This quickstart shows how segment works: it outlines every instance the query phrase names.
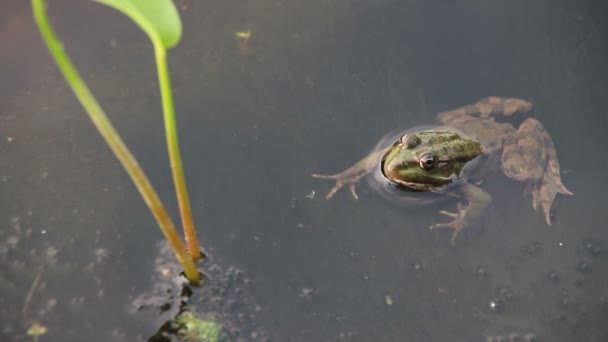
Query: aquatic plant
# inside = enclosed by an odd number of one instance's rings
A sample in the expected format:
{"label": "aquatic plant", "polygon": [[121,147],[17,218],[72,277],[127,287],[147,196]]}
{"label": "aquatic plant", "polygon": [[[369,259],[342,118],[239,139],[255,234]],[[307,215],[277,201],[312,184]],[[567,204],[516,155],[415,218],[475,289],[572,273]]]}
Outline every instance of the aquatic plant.
{"label": "aquatic plant", "polygon": [[223,328],[213,320],[201,318],[188,310],[177,317],[176,322],[181,328],[179,334],[187,341],[214,342],[218,341]]}
{"label": "aquatic plant", "polygon": [[182,28],[178,12],[171,0],[96,0],[101,3],[119,10],[133,20],[148,36],[153,43],[159,81],[165,125],[165,131],[172,173],[180,210],[180,214],[190,254],[175,228],[174,224],[156,192],[142,169],[112,125],[65,52],[62,44],[53,30],[48,19],[44,0],[31,0],[35,20],[45,43],[55,61],[69,85],[110,148],[119,160],[133,181],[163,232],[185,272],[186,277],[192,282],[197,283],[201,280],[201,275],[197,270],[194,262],[202,257],[197,239],[180,155],[174,109],[166,53],[167,49],[174,47],[180,40]]}

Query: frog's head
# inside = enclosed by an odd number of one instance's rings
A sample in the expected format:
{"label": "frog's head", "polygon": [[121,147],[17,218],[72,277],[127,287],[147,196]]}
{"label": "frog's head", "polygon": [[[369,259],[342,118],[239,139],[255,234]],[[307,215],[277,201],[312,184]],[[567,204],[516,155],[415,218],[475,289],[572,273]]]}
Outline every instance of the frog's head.
{"label": "frog's head", "polygon": [[467,163],[482,154],[481,144],[474,140],[462,137],[458,133],[447,131],[424,131],[403,135],[393,146],[389,148],[382,159],[381,168],[383,175],[391,181],[415,190],[429,191],[450,183],[455,179],[459,178],[462,170]]}

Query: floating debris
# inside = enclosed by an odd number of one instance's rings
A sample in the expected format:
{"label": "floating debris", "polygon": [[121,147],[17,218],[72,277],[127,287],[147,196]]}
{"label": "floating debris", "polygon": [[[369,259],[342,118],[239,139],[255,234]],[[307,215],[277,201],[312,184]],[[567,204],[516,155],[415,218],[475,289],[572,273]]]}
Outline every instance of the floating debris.
{"label": "floating debris", "polygon": [[235,34],[237,38],[239,41],[239,49],[241,53],[242,54],[246,56],[250,55],[253,53],[253,49],[249,48],[248,42],[252,35],[252,31],[250,30],[246,30],[248,31],[237,31]]}
{"label": "floating debris", "polygon": [[176,321],[183,329],[180,333],[189,341],[196,341],[213,342],[218,341],[220,335],[222,331],[222,327],[214,321],[200,318],[191,312],[185,312],[178,317]]}
{"label": "floating debris", "polygon": [[39,336],[44,335],[48,330],[48,328],[38,322],[34,321],[30,327],[27,331],[27,335],[32,336],[34,336],[35,341],[37,341],[38,337]]}
{"label": "floating debris", "polygon": [[247,41],[251,36],[251,30],[246,30],[248,31],[242,31],[236,32],[236,36],[239,38],[244,39],[242,40]]}

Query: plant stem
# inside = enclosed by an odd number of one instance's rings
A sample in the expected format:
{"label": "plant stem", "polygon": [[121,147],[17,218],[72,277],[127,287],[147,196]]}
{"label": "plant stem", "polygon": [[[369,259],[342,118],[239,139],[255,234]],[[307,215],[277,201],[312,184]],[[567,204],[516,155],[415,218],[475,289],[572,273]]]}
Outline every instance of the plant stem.
{"label": "plant stem", "polygon": [[35,19],[44,40],[50,52],[66,80],[74,92],[76,96],[105,140],[130,176],[152,213],[185,271],[186,276],[191,282],[198,283],[201,279],[201,275],[197,270],[192,259],[187,253],[186,249],[170,217],[142,169],[111,124],[104,112],[76,70],[70,59],[64,51],[63,46],[54,32],[47,18],[44,0],[31,0]]}
{"label": "plant stem", "polygon": [[166,139],[172,173],[179,206],[181,219],[186,240],[192,258],[195,262],[202,257],[197,236],[184,174],[179,146],[175,116],[166,52],[162,43],[153,39],[154,48],[156,60],[163,109]]}

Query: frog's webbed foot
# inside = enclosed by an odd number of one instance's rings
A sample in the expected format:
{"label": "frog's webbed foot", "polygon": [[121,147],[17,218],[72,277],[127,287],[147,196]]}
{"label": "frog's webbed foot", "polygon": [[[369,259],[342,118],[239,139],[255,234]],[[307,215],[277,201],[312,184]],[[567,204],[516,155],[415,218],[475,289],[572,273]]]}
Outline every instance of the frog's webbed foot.
{"label": "frog's webbed foot", "polygon": [[353,175],[355,176],[344,175],[345,172],[337,174],[331,175],[312,174],[313,178],[323,179],[336,180],[336,184],[329,192],[326,196],[326,199],[331,199],[335,193],[347,184],[349,188],[352,195],[355,199],[358,199],[358,196],[356,192],[356,185],[358,182],[365,174]]}
{"label": "frog's webbed foot", "polygon": [[560,168],[552,140],[540,122],[531,118],[523,122],[517,132],[504,146],[501,160],[503,172],[509,177],[516,180],[528,183],[528,190],[532,195],[532,205],[535,210],[541,207],[547,224],[551,226],[550,210],[557,193],[568,195],[574,195],[562,183],[560,175]]}
{"label": "frog's webbed foot", "polygon": [[444,223],[439,223],[431,225],[429,229],[442,228],[448,228],[453,230],[452,236],[450,241],[455,246],[455,241],[457,237],[462,230],[466,226],[465,217],[466,213],[466,209],[458,202],[458,212],[455,213],[443,210],[439,213],[449,217],[453,219],[452,221]]}
{"label": "frog's webbed foot", "polygon": [[491,202],[491,196],[481,188],[471,184],[465,183],[460,186],[452,195],[456,197],[466,199],[468,203],[464,206],[458,202],[457,211],[458,212],[440,211],[440,213],[453,219],[452,221],[444,223],[435,224],[430,227],[431,229],[440,228],[449,228],[453,230],[451,239],[451,243],[454,244],[456,239],[464,227],[468,226],[479,219],[485,209]]}
{"label": "frog's webbed foot", "polygon": [[547,224],[551,225],[550,209],[557,193],[561,193],[567,195],[573,195],[573,193],[566,188],[561,181],[559,174],[555,175],[552,171],[547,170],[547,171],[543,176],[541,182],[535,186],[532,191],[532,204],[534,209],[537,210],[537,208],[542,207],[543,213]]}

